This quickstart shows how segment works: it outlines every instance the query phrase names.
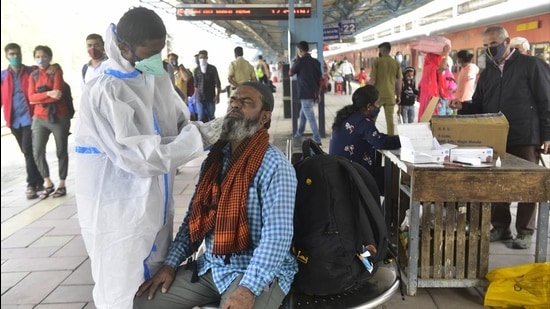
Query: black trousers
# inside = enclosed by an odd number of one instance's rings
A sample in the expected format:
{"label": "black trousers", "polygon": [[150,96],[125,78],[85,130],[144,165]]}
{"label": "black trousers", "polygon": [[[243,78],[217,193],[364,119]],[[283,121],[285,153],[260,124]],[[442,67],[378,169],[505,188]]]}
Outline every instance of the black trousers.
{"label": "black trousers", "polygon": [[344,77],[344,92],[351,95],[352,93],[351,81],[353,80],[353,74],[346,74]]}
{"label": "black trousers", "polygon": [[[535,219],[536,203],[518,203],[516,218],[516,231],[521,234],[531,235],[534,233],[535,225]],[[492,203],[491,222],[494,227],[509,227],[511,222],[510,203]],[[539,164],[539,158],[536,151],[537,146],[533,145],[527,145],[523,146],[508,146],[506,152],[534,163]]]}
{"label": "black trousers", "polygon": [[25,159],[27,176],[26,180],[27,182],[27,186],[35,187],[43,185],[44,181],[40,173],[39,172],[33,156],[32,140],[32,136],[31,125],[18,128],[10,128],[13,135],[16,139],[21,151],[24,155]]}
{"label": "black trousers", "polygon": [[268,79],[266,75],[262,76],[264,77],[259,78],[259,82],[260,82],[265,85],[269,84],[268,83]]}

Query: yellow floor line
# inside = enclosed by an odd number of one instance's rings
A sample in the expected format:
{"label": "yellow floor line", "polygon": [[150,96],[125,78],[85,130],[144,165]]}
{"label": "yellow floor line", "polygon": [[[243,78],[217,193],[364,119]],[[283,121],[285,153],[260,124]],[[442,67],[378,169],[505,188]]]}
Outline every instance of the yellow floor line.
{"label": "yellow floor line", "polygon": [[1,239],[2,241],[6,239],[18,231],[27,226],[36,220],[57,207],[65,202],[66,198],[58,199],[54,199],[50,198],[39,202],[35,204],[29,208],[7,220],[1,224]]}

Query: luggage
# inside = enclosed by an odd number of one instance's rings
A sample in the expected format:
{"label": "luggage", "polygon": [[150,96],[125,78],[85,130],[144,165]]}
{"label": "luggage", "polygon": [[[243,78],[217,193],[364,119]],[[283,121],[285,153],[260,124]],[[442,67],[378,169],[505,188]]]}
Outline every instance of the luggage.
{"label": "luggage", "polygon": [[334,89],[335,87],[335,93],[338,94],[342,94],[344,90],[343,89],[343,82],[341,81],[335,81],[334,84],[335,84]]}
{"label": "luggage", "polygon": [[443,36],[424,36],[412,42],[410,46],[414,49],[427,53],[442,54],[443,46],[447,45],[451,46],[451,41],[447,38]]}
{"label": "luggage", "polygon": [[[292,287],[293,291],[315,295],[327,295],[338,294],[360,286],[369,280],[377,270],[377,266],[385,259],[389,244],[388,235],[377,185],[372,175],[363,166],[339,156],[327,154],[311,139],[303,141],[301,159],[294,164],[298,181],[295,206],[294,223],[294,235],[292,249],[299,263],[299,272],[295,275]],[[291,156],[296,161],[296,153]]]}

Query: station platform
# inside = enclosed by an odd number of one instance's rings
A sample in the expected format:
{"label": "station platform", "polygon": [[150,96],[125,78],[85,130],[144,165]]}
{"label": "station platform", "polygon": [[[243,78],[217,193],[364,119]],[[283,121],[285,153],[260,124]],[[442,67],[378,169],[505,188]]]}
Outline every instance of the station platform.
{"label": "station platform", "polygon": [[[68,195],[58,198],[26,200],[25,195],[25,170],[24,161],[14,137],[9,134],[2,134],[1,143],[1,256],[2,262],[1,271],[2,287],[1,308],[73,309],[80,308],[90,309],[95,308],[92,298],[93,281],[90,270],[90,262],[83,243],[78,222],[74,190],[75,175],[74,160],[70,160],[69,175],[66,181]],[[479,288],[420,288],[415,296],[406,296],[403,301],[398,291],[385,303],[377,307],[388,309],[409,307],[414,308],[474,309],[483,308],[484,289]],[[206,154],[178,168],[174,190],[176,204],[175,231],[179,228],[197,181],[200,165]],[[492,243],[490,247],[489,271],[496,268],[534,262],[534,243],[529,250],[511,250],[511,241]],[[277,83],[276,103],[269,132],[273,143],[285,152],[286,142],[292,136],[292,120],[284,117],[283,109],[282,84]],[[338,109],[351,103],[351,95],[337,95],[329,92],[325,97],[325,124],[327,135],[322,140],[322,148],[328,151],[331,124]],[[47,155],[54,183],[57,182],[57,163],[55,157],[55,143],[50,139]],[[382,112],[376,124],[380,131],[386,132],[386,123]],[[227,103],[219,103],[217,115],[224,115]],[[69,150],[74,149],[74,138],[69,136]],[[295,140],[294,145],[299,144],[301,140]],[[74,153],[70,151],[70,158],[74,158]],[[306,125],[306,138],[309,130]]]}

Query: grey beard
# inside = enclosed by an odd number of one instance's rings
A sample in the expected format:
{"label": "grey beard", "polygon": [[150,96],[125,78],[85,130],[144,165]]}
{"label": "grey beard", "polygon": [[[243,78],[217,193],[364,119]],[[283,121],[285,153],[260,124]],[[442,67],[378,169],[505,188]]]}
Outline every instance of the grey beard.
{"label": "grey beard", "polygon": [[258,131],[259,127],[259,117],[256,119],[249,119],[239,118],[225,117],[222,127],[222,131],[220,136],[220,140],[227,141],[241,141],[251,136]]}

